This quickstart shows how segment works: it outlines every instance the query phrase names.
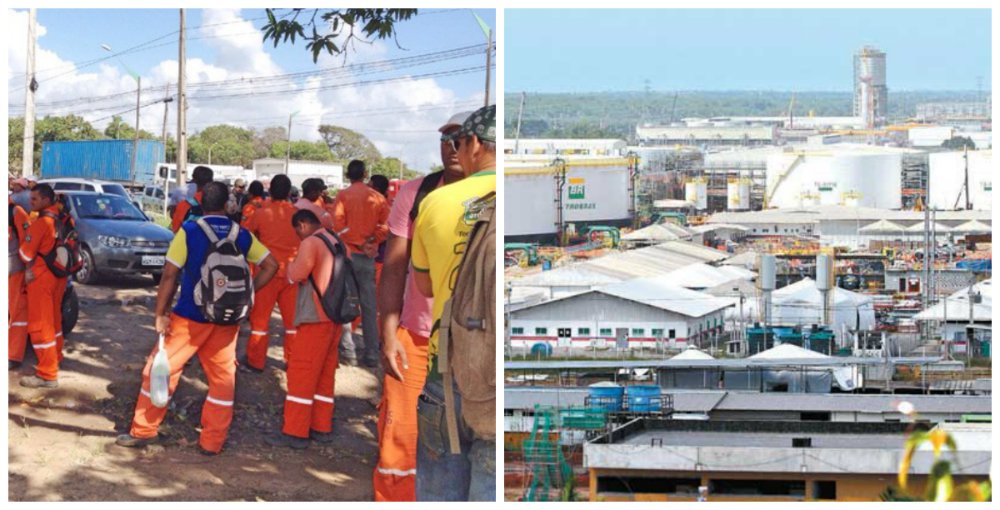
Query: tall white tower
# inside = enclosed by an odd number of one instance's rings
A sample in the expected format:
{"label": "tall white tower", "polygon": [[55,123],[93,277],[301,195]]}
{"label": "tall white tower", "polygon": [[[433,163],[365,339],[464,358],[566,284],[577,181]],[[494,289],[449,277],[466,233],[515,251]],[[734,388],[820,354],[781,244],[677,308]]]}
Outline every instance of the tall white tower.
{"label": "tall white tower", "polygon": [[884,125],[887,119],[888,91],[886,84],[886,54],[877,48],[870,46],[864,46],[854,56],[854,101],[853,108],[854,116],[863,118],[868,128]]}

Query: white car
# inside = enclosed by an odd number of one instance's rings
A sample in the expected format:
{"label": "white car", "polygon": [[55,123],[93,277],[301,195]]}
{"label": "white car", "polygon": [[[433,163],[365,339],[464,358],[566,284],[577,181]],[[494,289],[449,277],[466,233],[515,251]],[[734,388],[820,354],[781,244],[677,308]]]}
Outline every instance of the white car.
{"label": "white car", "polygon": [[110,194],[122,196],[142,210],[141,204],[127,191],[123,185],[113,182],[87,179],[77,178],[54,178],[38,180],[38,184],[49,184],[57,194],[64,191],[86,191],[104,194]]}

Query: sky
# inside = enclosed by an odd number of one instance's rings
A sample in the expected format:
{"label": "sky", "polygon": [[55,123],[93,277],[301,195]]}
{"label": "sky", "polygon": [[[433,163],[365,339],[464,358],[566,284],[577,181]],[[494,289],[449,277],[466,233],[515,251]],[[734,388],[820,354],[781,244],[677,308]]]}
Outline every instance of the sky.
{"label": "sky", "polygon": [[507,10],[504,15],[505,85],[506,92],[583,92],[644,90],[647,81],[653,91],[708,90],[850,91],[853,77],[852,56],[863,45],[874,45],[887,53],[887,85],[890,90],[977,90],[977,77],[982,77],[983,90],[991,90],[991,15],[989,9],[921,9],[899,10],[875,9],[737,9],[643,10],[621,9],[579,10]]}
{"label": "sky", "polygon": [[[266,20],[264,9],[186,9],[187,42],[188,134],[192,134],[212,124],[227,124],[256,129],[272,126],[287,126],[289,114],[297,112],[292,125],[292,139],[319,140],[319,124],[341,125],[365,134],[385,156],[401,157],[407,165],[423,171],[440,162],[437,128],[455,113],[483,106],[486,38],[472,13],[478,14],[490,27],[495,27],[494,9],[421,9],[416,17],[398,24],[398,39],[355,45],[347,57],[322,55],[316,64],[303,42],[274,44],[262,42],[261,28]],[[167,83],[177,92],[179,11],[175,9],[37,9],[36,78],[38,82],[36,116],[78,114],[102,130],[114,114],[121,114],[127,123],[134,124],[136,83],[125,68],[141,75],[142,89],[140,127],[160,134],[163,121],[163,103],[144,106],[165,96]],[[24,106],[28,14],[26,9],[6,9],[9,116],[23,116]],[[171,137],[176,131],[176,102],[170,104],[167,125]],[[448,50],[460,50],[450,54],[424,57]],[[491,87],[491,102],[495,102],[495,80]],[[293,77],[277,76],[303,72],[311,73]],[[96,101],[87,98],[120,95]],[[198,83],[223,82],[199,87]],[[263,91],[282,91],[264,96]]]}

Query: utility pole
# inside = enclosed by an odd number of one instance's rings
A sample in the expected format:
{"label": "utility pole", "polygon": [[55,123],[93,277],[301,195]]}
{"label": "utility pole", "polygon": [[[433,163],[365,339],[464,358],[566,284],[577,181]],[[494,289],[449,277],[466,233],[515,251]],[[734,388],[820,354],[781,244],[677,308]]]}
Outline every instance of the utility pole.
{"label": "utility pole", "polygon": [[518,114],[515,137],[515,143],[514,154],[519,154],[519,140],[521,128],[524,105],[526,94],[522,91]]}
{"label": "utility pole", "polygon": [[130,172],[131,176],[131,185],[134,189],[136,174],[137,156],[139,141],[140,118],[141,108],[140,104],[141,96],[141,76],[136,75],[137,86],[136,101],[136,117],[135,132],[134,136],[131,166]]}
{"label": "utility pole", "polygon": [[166,168],[164,175],[164,186],[163,190],[164,198],[164,214],[167,214],[168,209],[169,187],[170,178],[169,169],[166,165],[167,161],[167,126],[169,103],[173,100],[170,96],[169,92],[170,86],[169,81],[166,86],[164,102],[164,110],[162,132],[162,137],[164,150],[163,163],[165,164]]}
{"label": "utility pole", "polygon": [[492,55],[493,37],[493,31],[491,27],[488,31],[487,36],[488,41],[486,53],[486,78],[485,89],[484,106],[488,106],[490,103],[490,88]]}
{"label": "utility pole", "polygon": [[968,154],[968,147],[969,146],[965,145],[963,159],[964,157],[964,177],[965,199],[965,209],[970,211],[971,207],[969,184]]}
{"label": "utility pole", "polygon": [[184,186],[187,158],[186,121],[186,111],[187,107],[186,96],[186,79],[185,75],[186,59],[185,9],[180,9],[179,65],[178,80],[178,105],[177,156],[176,164],[177,172],[177,183],[179,188]]}
{"label": "utility pole", "polygon": [[290,151],[292,119],[299,112],[297,111],[290,114],[288,123],[287,138],[286,156],[285,163],[284,172],[287,176],[290,162]]}
{"label": "utility pole", "polygon": [[25,105],[22,160],[22,177],[26,177],[34,174],[33,152],[35,139],[34,134],[35,109],[34,100],[34,94],[38,87],[35,77],[36,17],[36,9],[32,7],[29,11],[29,19],[27,49],[27,62],[25,98]]}

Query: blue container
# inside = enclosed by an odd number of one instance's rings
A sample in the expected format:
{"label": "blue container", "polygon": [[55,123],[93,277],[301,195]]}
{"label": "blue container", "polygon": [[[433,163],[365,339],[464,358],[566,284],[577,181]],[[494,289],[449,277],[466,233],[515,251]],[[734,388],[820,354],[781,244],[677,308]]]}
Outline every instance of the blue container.
{"label": "blue container", "polygon": [[627,395],[629,406],[629,410],[635,412],[655,412],[661,410],[661,388],[656,385],[635,385],[627,387]]}
{"label": "blue container", "polygon": [[[132,168],[133,140],[94,140],[90,141],[56,141],[43,143],[41,159],[41,175],[43,179],[68,177],[112,181],[123,183],[132,182]],[[135,168],[135,183],[140,184],[155,184],[157,163],[164,161],[164,147],[162,142],[154,140],[139,140]]]}
{"label": "blue container", "polygon": [[548,344],[543,342],[539,342],[532,345],[531,350],[531,358],[540,358],[547,357],[551,356],[552,352],[552,347]]}
{"label": "blue container", "polygon": [[551,264],[552,266],[551,260],[546,259],[542,261],[542,270],[545,271],[551,270]]}
{"label": "blue container", "polygon": [[622,405],[625,388],[617,385],[607,385],[598,383],[598,385],[589,386],[590,408],[616,412],[622,410]]}

